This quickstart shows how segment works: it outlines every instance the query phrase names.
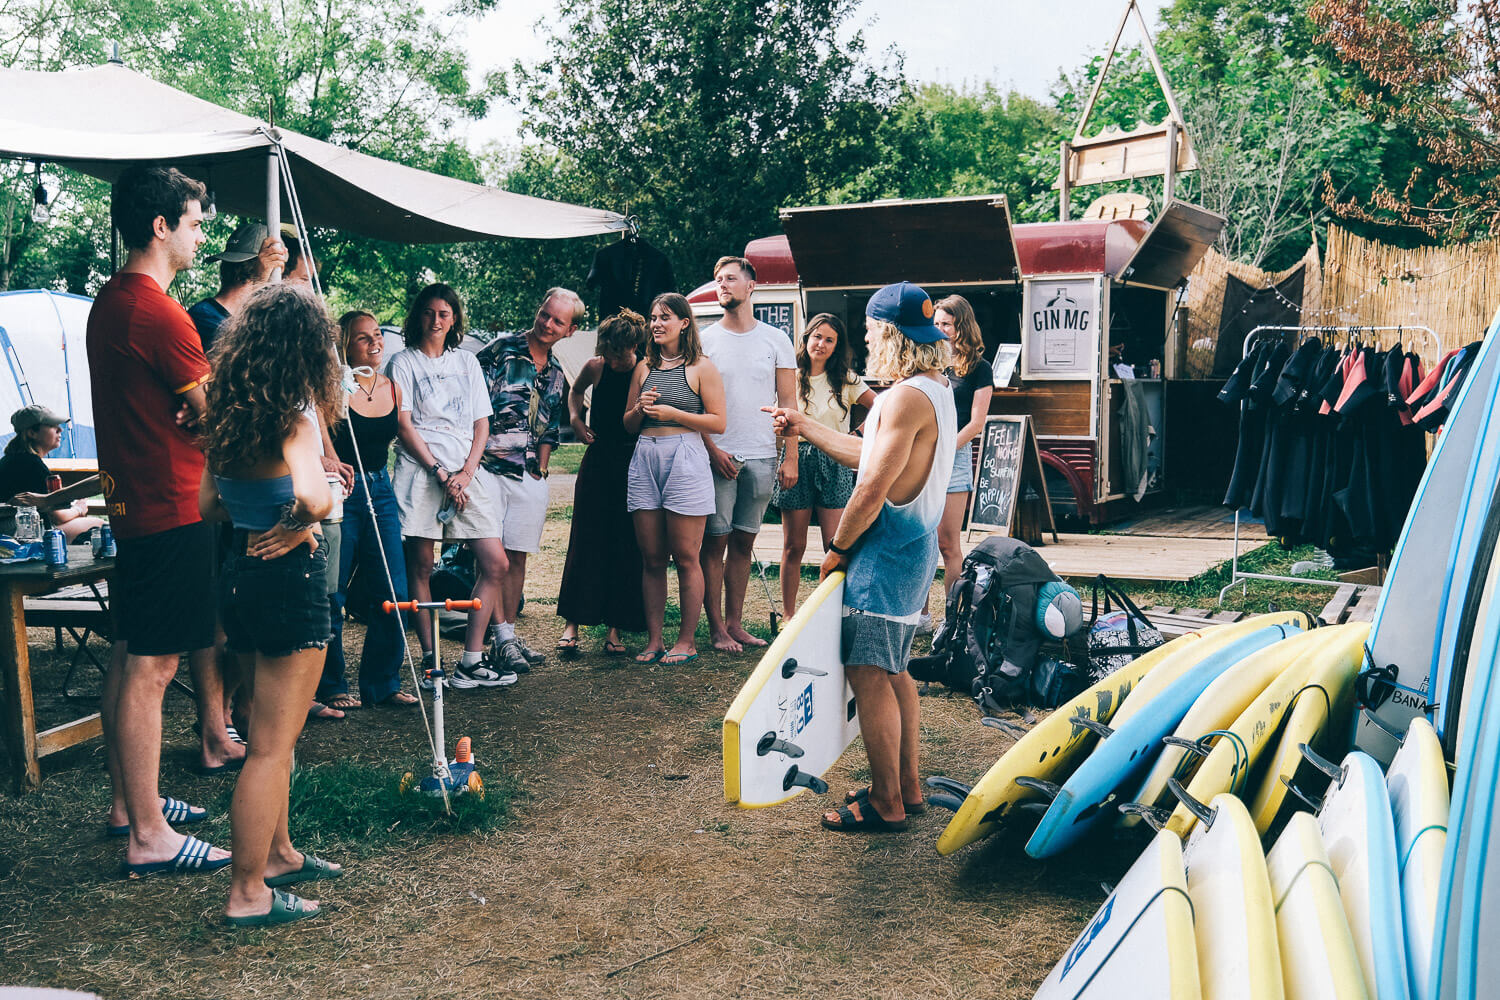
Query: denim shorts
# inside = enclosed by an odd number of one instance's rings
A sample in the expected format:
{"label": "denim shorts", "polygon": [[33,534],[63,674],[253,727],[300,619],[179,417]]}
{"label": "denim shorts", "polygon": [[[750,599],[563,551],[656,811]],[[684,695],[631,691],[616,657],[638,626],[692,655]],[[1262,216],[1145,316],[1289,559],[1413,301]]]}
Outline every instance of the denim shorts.
{"label": "denim shorts", "polygon": [[970,442],[956,448],[955,458],[946,493],[967,493],[973,490],[972,448]]}
{"label": "denim shorts", "polygon": [[225,562],[219,583],[220,616],[229,648],[239,653],[256,653],[268,657],[284,657],[303,650],[326,648],[331,636],[330,609],[326,584],[328,549],[322,542],[314,553],[305,545],[277,559],[265,560],[244,554],[248,532],[235,530],[233,552]]}

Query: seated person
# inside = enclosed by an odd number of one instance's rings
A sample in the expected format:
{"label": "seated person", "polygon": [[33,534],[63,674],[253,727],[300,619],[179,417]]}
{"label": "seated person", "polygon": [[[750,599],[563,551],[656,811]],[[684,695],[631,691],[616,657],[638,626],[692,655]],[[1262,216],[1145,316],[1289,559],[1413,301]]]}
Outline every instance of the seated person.
{"label": "seated person", "polygon": [[[68,421],[37,403],[16,411],[10,418],[16,433],[0,457],[0,497],[28,506],[37,506],[43,502],[47,491],[47,478],[51,473],[42,458],[61,444],[61,426]],[[87,515],[87,502],[80,499],[67,506],[43,512],[47,526],[61,528],[68,542],[103,523],[102,519]]]}

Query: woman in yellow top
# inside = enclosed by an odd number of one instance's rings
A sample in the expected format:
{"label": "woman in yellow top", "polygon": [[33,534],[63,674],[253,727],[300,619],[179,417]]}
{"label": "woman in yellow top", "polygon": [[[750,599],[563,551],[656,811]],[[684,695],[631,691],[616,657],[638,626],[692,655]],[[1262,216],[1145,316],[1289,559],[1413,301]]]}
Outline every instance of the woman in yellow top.
{"label": "woman in yellow top", "polygon": [[[821,536],[825,542],[832,538],[854,485],[854,471],[838,463],[804,440],[798,446],[798,478],[784,488],[779,480],[773,490],[772,503],[780,509],[784,540],[780,574],[784,612],[789,619],[797,606],[801,566],[812,516],[816,509]],[[850,433],[855,406],[868,410],[876,394],[850,369],[850,351],[843,322],[831,313],[815,315],[806,325],[797,355],[799,409],[813,420],[840,433]]]}

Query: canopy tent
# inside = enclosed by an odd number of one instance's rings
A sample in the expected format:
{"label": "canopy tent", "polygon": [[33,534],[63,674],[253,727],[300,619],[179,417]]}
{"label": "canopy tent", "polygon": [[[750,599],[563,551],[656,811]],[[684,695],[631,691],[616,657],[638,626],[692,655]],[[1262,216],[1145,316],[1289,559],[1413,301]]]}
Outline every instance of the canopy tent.
{"label": "canopy tent", "polygon": [[67,459],[95,460],[96,452],[91,390],[85,344],[86,325],[92,298],[42,290],[0,293],[0,402],[0,446],[14,437],[8,416],[26,405],[40,404],[71,421],[64,428],[60,447],[49,456],[49,464],[59,468],[68,466]]}
{"label": "canopy tent", "polygon": [[179,91],[113,62],[99,67],[53,72],[0,68],[0,156],[54,162],[112,182],[128,164],[145,161],[170,163],[208,184],[219,208],[236,214],[277,219],[293,215],[284,184],[279,205],[268,204],[268,159],[284,151],[307,224],[378,239],[411,243],[449,243],[506,237],[551,239],[587,236],[627,229],[624,215],[516,194],[408,167],[270,125]]}

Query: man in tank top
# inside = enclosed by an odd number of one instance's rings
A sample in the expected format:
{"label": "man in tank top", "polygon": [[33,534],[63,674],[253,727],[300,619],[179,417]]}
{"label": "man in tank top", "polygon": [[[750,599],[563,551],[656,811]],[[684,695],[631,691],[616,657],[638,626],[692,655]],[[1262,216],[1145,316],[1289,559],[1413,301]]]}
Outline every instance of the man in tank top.
{"label": "man in tank top", "polygon": [[907,814],[925,809],[918,771],[919,700],[916,687],[906,670],[911,644],[938,559],[936,532],[945,502],[956,430],[953,394],[941,372],[948,363],[947,341],[933,323],[933,305],[923,289],[905,282],[878,290],[867,305],[868,375],[900,381],[878,397],[866,421],[864,439],[830,430],[789,407],[772,411],[777,432],[796,433],[843,464],[858,469],[858,480],[821,567],[824,576],[839,569],[846,572],[841,652],[856,701],[871,772],[870,788],[849,793],[845,806],[824,815],[822,825],[834,830],[883,832],[907,828]]}

